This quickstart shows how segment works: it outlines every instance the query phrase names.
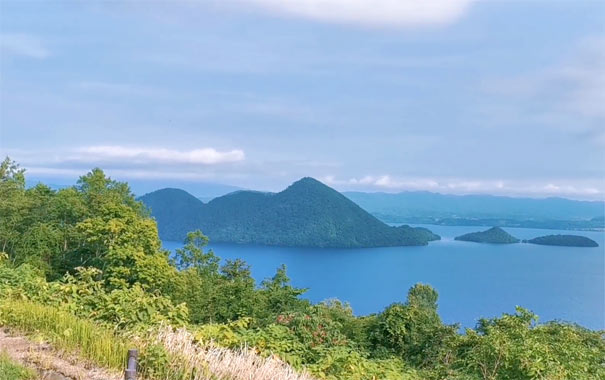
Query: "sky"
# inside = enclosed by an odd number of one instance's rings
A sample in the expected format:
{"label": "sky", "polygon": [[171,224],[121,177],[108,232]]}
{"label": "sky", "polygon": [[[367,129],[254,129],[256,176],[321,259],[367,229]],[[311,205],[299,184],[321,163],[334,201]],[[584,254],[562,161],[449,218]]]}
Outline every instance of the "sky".
{"label": "sky", "polygon": [[28,175],[54,182],[70,181],[98,166],[114,178],[160,181],[168,186],[173,182],[212,182],[262,190],[280,190],[299,178],[310,175],[340,190],[399,192],[417,190],[459,194],[480,193],[536,197],[559,196],[577,199],[605,199],[605,1],[335,0],[43,1],[1,1],[0,6],[0,155],[9,156],[27,169]]}

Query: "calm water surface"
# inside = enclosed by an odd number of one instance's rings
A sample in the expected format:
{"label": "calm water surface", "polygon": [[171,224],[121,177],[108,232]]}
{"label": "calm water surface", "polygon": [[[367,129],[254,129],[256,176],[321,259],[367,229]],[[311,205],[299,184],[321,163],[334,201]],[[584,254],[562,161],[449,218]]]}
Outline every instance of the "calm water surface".
{"label": "calm water surface", "polygon": [[[258,281],[272,276],[279,265],[286,264],[294,286],[310,288],[305,297],[315,302],[330,298],[338,298],[350,303],[356,314],[363,315],[380,311],[393,302],[404,301],[409,287],[418,282],[428,283],[439,291],[439,312],[446,323],[460,322],[464,326],[473,327],[479,317],[498,316],[504,312],[513,313],[516,304],[531,309],[540,316],[540,321],[558,319],[575,322],[593,329],[605,329],[605,256],[603,232],[588,232],[506,228],[508,232],[521,240],[550,234],[569,233],[587,236],[600,243],[598,248],[578,248],[543,246],[529,244],[491,245],[453,241],[454,236],[485,229],[480,227],[453,226],[425,226],[441,236],[443,240],[421,247],[400,247],[357,249],[330,249],[292,248],[226,244],[212,244],[211,248],[223,259],[243,258],[251,265],[253,277]],[[163,241],[164,248],[173,250],[183,245],[178,242]]]}

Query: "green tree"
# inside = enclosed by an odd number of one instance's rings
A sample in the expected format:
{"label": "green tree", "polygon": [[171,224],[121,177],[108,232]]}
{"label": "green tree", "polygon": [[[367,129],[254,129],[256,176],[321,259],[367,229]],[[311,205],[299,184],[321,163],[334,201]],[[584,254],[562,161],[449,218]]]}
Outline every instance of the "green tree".
{"label": "green tree", "polygon": [[405,360],[420,366],[425,366],[435,361],[449,337],[454,335],[458,326],[447,326],[443,324],[437,312],[437,304],[438,294],[432,287],[422,284],[417,284],[409,290],[406,303],[396,303],[389,306],[376,318],[373,336],[376,351],[380,352],[385,350],[399,355]]}
{"label": "green tree", "polygon": [[218,274],[220,262],[220,258],[216,256],[212,250],[204,253],[204,248],[208,245],[209,239],[199,229],[188,233],[184,243],[184,247],[176,250],[175,253],[175,263],[177,267],[182,270],[186,269],[193,268],[204,277],[209,276],[214,276]]}
{"label": "green tree", "polygon": [[14,249],[24,228],[24,225],[29,207],[27,199],[25,195],[25,179],[24,174],[25,170],[19,167],[19,165],[7,156],[0,165],[0,252],[5,252],[9,254],[10,258],[14,260]]}
{"label": "green tree", "polygon": [[303,310],[309,306],[309,302],[298,298],[308,290],[291,286],[290,279],[287,275],[286,265],[282,264],[277,270],[275,275],[270,279],[265,279],[261,284],[260,294],[263,306],[259,316],[265,320],[270,320],[276,316],[283,313]]}
{"label": "green tree", "polygon": [[228,260],[221,268],[221,279],[219,283],[218,290],[215,294],[215,300],[217,312],[217,320],[222,321],[233,321],[245,317],[256,316],[258,309],[258,296],[255,287],[255,282],[251,275],[250,267],[246,262],[240,259]]}

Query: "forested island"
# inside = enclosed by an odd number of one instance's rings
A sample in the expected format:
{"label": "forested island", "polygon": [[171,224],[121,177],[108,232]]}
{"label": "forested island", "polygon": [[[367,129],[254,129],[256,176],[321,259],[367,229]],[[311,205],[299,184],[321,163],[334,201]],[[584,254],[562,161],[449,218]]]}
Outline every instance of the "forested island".
{"label": "forested island", "polygon": [[523,241],[524,243],[528,243],[542,245],[558,246],[575,247],[597,247],[599,246],[597,242],[589,238],[584,236],[574,235],[565,235],[560,234],[556,235],[551,235],[539,237]]}
{"label": "forested island", "polygon": [[455,240],[473,242],[481,243],[500,244],[509,244],[518,243],[520,240],[514,237],[502,229],[498,227],[493,227],[489,229],[481,232],[477,232],[469,233],[456,237],[455,236]]}
{"label": "forested island", "polygon": [[139,199],[150,208],[152,215],[157,221],[161,239],[182,241],[189,230],[201,229],[214,242],[245,243],[282,246],[347,248],[425,245],[429,242],[441,238],[427,229],[406,226],[392,227],[387,225],[368,213],[353,202],[335,190],[312,178],[307,177],[298,181],[279,193],[272,193],[252,191],[237,191],[214,199],[206,204],[184,191],[176,189],[163,189],[145,195]]}
{"label": "forested island", "polygon": [[539,323],[536,314],[520,307],[508,314],[478,321],[477,325],[461,333],[458,325],[443,323],[438,312],[438,292],[427,284],[415,284],[405,295],[374,315],[356,316],[348,304],[335,299],[315,304],[301,297],[306,290],[293,286],[283,265],[272,276],[257,284],[247,263],[239,259],[224,261],[206,247],[209,239],[200,231],[192,231],[172,259],[162,248],[155,223],[144,204],[135,199],[127,184],[114,181],[98,168],[81,177],[75,186],[56,191],[42,184],[26,189],[23,170],[8,158],[0,166],[0,325],[4,331],[32,335],[36,341],[48,341],[47,349],[62,350],[81,361],[122,372],[127,349],[136,347],[140,352],[139,370],[141,378],[152,380],[181,379],[232,379],[345,380],[356,379],[413,380],[475,380],[605,379],[603,331],[591,331],[575,324],[558,321]]}

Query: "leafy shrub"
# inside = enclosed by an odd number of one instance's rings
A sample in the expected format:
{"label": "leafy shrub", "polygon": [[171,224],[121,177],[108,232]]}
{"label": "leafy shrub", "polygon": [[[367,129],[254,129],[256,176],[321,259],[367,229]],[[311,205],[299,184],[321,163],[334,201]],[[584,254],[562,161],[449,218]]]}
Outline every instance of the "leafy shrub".
{"label": "leafy shrub", "polygon": [[0,296],[7,299],[27,299],[49,305],[57,306],[78,316],[95,320],[118,330],[124,330],[143,329],[149,326],[165,322],[179,326],[188,323],[188,310],[185,304],[175,305],[166,297],[146,291],[138,284],[131,287],[111,290],[106,290],[101,279],[101,272],[95,268],[77,268],[75,275],[66,274],[62,281],[49,283],[27,264],[12,268],[4,263],[0,262]]}
{"label": "leafy shrub", "polygon": [[495,379],[511,380],[538,379],[575,379],[579,380],[598,379],[605,379],[605,334],[601,332],[593,332],[574,325],[552,322],[545,325],[537,325],[537,316],[526,309],[518,307],[515,314],[505,314],[499,318],[480,320],[477,330],[467,329],[465,335],[459,336],[457,347],[457,365],[484,380]]}

